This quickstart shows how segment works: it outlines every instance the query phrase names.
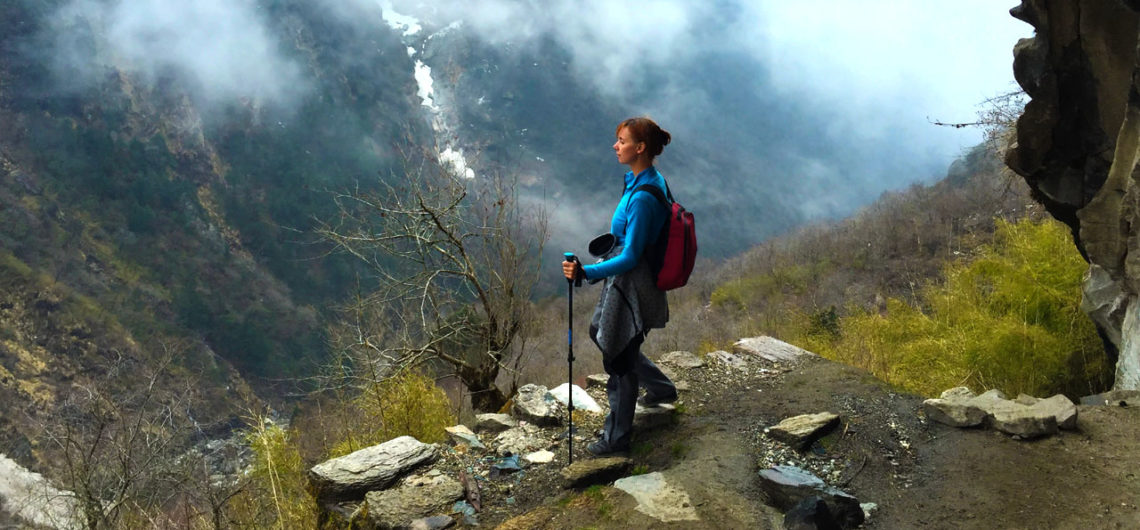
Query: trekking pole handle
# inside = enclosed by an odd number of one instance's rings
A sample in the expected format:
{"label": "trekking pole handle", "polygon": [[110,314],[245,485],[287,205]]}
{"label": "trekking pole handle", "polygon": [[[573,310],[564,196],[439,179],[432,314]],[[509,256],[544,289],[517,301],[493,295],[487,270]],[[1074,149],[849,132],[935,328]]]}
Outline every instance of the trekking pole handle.
{"label": "trekking pole handle", "polygon": [[[568,262],[579,264],[577,269],[580,269],[580,262],[574,253],[568,252],[564,252],[564,260]],[[582,283],[582,279],[581,275],[575,274],[575,278],[566,280],[569,282],[573,282],[574,286],[581,286]]]}

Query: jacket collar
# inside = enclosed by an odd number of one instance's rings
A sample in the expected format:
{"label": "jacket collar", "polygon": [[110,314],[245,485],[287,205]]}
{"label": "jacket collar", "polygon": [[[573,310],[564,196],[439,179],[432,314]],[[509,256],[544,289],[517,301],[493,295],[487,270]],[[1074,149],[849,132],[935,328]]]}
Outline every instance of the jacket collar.
{"label": "jacket collar", "polygon": [[627,172],[624,179],[626,191],[635,188],[640,185],[652,182],[657,173],[655,166],[651,166],[636,175],[631,171]]}

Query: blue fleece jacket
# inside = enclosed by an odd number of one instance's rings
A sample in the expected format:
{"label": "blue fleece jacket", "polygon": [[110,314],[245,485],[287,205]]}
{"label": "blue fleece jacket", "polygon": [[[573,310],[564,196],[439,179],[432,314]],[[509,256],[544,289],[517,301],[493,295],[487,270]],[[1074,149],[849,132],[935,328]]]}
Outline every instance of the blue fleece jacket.
{"label": "blue fleece jacket", "polygon": [[649,192],[632,193],[637,187],[647,184],[655,185],[665,193],[666,188],[664,179],[652,165],[635,176],[631,170],[625,176],[625,186],[623,195],[616,208],[613,215],[610,232],[616,236],[616,244],[624,247],[618,256],[600,263],[583,266],[586,278],[592,280],[618,275],[633,269],[641,258],[646,247],[655,241],[661,230],[668,214],[667,209]]}

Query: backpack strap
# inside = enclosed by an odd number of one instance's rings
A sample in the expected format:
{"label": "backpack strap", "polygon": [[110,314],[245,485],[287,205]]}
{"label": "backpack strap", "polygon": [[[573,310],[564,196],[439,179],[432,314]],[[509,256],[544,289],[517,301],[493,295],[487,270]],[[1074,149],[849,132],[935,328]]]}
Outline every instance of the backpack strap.
{"label": "backpack strap", "polygon": [[640,191],[645,191],[650,193],[667,208],[671,208],[671,205],[674,201],[666,181],[666,194],[662,194],[660,188],[652,184],[644,184],[634,189],[631,195],[631,200],[633,195]]}

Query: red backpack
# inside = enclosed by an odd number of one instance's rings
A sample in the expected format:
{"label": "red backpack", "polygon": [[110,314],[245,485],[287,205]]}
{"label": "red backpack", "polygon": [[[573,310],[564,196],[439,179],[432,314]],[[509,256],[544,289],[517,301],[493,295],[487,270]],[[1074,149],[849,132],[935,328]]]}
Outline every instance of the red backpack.
{"label": "red backpack", "polygon": [[675,289],[686,285],[694,266],[697,247],[694,216],[675,201],[666,182],[666,197],[657,186],[650,184],[640,186],[632,192],[645,191],[650,193],[669,209],[669,217],[664,224],[656,242],[646,249],[647,258],[652,269],[656,274],[656,287],[664,291]]}

